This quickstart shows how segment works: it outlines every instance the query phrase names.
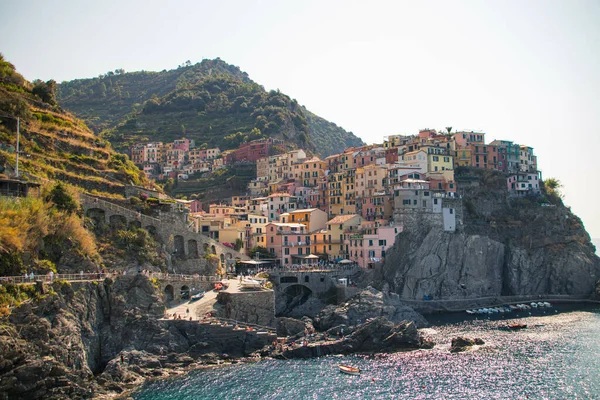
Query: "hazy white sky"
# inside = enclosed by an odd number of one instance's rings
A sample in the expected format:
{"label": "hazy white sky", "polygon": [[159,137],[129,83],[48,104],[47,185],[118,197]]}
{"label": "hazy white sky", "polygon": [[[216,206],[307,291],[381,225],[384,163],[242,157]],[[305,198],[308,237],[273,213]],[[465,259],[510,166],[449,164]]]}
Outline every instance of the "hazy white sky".
{"label": "hazy white sky", "polygon": [[600,239],[599,181],[594,160],[600,147],[600,135],[592,132],[600,126],[600,1],[323,1],[138,1],[59,1],[0,0],[0,50],[27,79],[62,80],[91,77],[122,67],[127,71],[172,69],[187,60],[219,57],[241,68],[267,89],[280,89],[317,114],[359,135],[366,143],[381,142],[384,135],[399,133],[413,134],[423,127],[483,130],[489,141],[500,138],[534,146],[544,177],[557,177],[564,183],[565,201],[583,220],[591,235]]}

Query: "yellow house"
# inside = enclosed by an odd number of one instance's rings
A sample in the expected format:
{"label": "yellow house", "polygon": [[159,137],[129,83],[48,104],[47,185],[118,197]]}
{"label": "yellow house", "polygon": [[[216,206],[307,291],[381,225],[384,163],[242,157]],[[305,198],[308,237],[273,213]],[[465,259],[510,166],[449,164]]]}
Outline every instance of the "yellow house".
{"label": "yellow house", "polygon": [[281,215],[281,223],[298,223],[302,224],[306,227],[305,231],[310,232],[325,229],[327,221],[327,213],[317,208],[313,208],[309,209],[303,209],[291,211],[288,213]]}
{"label": "yellow house", "polygon": [[349,215],[339,215],[327,222],[327,253],[330,259],[341,258],[346,258],[346,250],[344,246],[344,232],[351,232],[357,229],[360,225],[362,221],[361,215],[353,214]]}
{"label": "yellow house", "polygon": [[385,166],[373,164],[371,164],[364,167],[360,167],[356,169],[355,188],[356,198],[370,197],[377,192],[381,192],[385,189],[384,185],[388,170]]}
{"label": "yellow house", "polygon": [[427,172],[433,172],[449,170],[454,170],[454,163],[453,156],[446,154],[431,154],[427,154],[428,166]]}
{"label": "yellow house", "polygon": [[343,201],[343,190],[345,190],[343,183],[344,176],[343,172],[338,172],[329,175],[328,179],[329,199],[329,216],[341,215],[345,204]]}

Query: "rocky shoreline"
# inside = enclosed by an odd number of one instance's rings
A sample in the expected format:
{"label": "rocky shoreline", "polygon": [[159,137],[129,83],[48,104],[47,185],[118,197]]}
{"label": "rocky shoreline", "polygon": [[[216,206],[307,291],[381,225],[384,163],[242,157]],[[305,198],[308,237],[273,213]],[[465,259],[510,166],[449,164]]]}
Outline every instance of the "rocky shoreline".
{"label": "rocky shoreline", "polygon": [[40,295],[38,299],[23,303],[2,320],[0,334],[0,397],[38,399],[127,398],[149,380],[181,376],[192,370],[256,361],[270,357],[284,359],[317,357],[335,354],[373,353],[432,348],[434,344],[418,329],[428,326],[425,318],[401,302],[396,295],[367,288],[342,304],[328,306],[312,319],[278,318],[277,335],[235,328],[226,324],[179,320],[163,320],[165,307],[151,281],[141,274],[100,282],[73,283],[55,282],[49,286],[39,285]]}

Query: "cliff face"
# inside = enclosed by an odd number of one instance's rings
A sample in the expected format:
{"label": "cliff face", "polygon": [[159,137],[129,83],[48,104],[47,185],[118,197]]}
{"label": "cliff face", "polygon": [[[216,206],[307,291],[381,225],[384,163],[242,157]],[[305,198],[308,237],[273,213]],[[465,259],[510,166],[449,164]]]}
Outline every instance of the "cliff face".
{"label": "cliff face", "polygon": [[244,356],[272,342],[273,336],[250,333],[216,325],[199,324],[195,321],[174,320],[168,321],[157,319],[164,315],[165,308],[150,281],[142,275],[121,277],[115,281],[108,279],[100,283],[81,283],[72,285],[56,282],[51,287],[45,286],[45,292],[39,300],[33,300],[13,310],[9,318],[0,320],[0,398],[54,399],[75,398],[88,398],[105,394],[119,393],[142,382],[146,377],[166,375],[196,363],[211,363],[223,353],[233,356]]}
{"label": "cliff face", "polygon": [[574,215],[560,201],[550,204],[546,198],[531,198],[513,199],[508,196],[503,184],[505,177],[490,171],[471,171],[479,185],[461,186],[459,181],[458,192],[462,194],[462,224],[458,223],[456,233],[445,232],[425,219],[413,220],[397,238],[395,246],[388,253],[383,270],[384,278],[403,299],[421,300],[426,296],[436,299],[458,299],[505,295],[532,295],[551,294],[588,296],[594,292],[596,282],[600,277],[600,259],[596,256],[588,235],[579,218]]}

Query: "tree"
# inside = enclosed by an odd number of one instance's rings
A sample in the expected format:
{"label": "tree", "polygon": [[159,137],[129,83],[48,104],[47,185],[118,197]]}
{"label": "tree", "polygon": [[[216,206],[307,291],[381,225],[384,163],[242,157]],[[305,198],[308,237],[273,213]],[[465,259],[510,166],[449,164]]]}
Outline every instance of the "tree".
{"label": "tree", "polygon": [[267,248],[260,246],[256,246],[249,250],[249,256],[252,258],[257,258],[257,253],[259,258],[267,258],[271,257],[271,254]]}
{"label": "tree", "polygon": [[33,82],[33,86],[32,93],[37,96],[43,101],[51,105],[56,105],[56,91],[57,85],[56,81],[52,80],[52,79],[46,82],[44,82],[38,79]]}
{"label": "tree", "polygon": [[53,188],[49,194],[47,200],[51,201],[55,205],[57,209],[71,213],[75,211],[78,207],[77,203],[73,197],[62,183],[58,182]]}
{"label": "tree", "polygon": [[543,182],[546,192],[549,196],[554,197],[561,199],[565,196],[561,193],[561,190],[563,186],[559,179],[555,178],[549,178],[543,181]]}

